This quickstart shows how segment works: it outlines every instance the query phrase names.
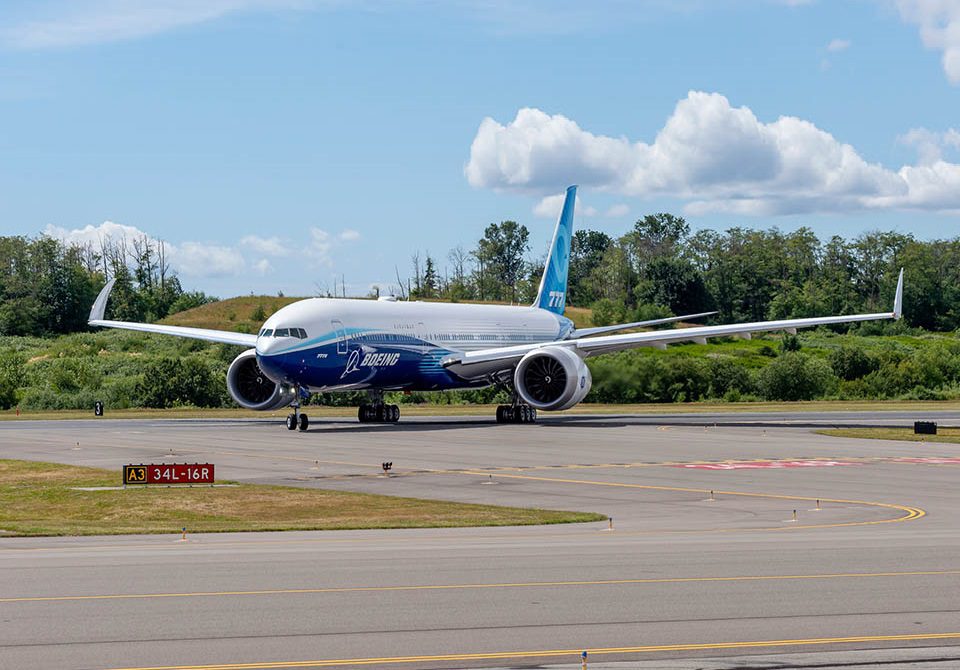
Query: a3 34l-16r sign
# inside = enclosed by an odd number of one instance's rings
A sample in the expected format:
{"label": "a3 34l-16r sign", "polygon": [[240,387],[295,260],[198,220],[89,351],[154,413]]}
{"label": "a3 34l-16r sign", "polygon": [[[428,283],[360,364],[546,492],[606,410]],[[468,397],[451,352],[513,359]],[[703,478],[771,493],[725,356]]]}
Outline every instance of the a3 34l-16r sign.
{"label": "a3 34l-16r sign", "polygon": [[214,484],[214,465],[209,463],[202,464],[152,464],[124,465],[123,470],[123,485],[134,484]]}

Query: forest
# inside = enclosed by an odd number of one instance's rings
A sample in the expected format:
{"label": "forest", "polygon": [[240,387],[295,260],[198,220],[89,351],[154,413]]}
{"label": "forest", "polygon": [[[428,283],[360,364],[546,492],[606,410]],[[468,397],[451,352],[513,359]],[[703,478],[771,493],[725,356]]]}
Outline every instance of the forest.
{"label": "forest", "polygon": [[[838,235],[822,241],[806,227],[790,232],[736,228],[692,232],[684,218],[664,213],[645,216],[619,237],[589,229],[577,231],[572,243],[567,305],[589,308],[589,319],[596,325],[716,310],[712,323],[890,310],[898,268],[906,267],[904,320],[756,338],[674,346],[663,352],[645,349],[589,359],[595,386],[586,401],[604,403],[837,399],[943,399],[960,397],[960,314],[960,238],[921,241],[901,232],[868,232],[848,240]],[[107,311],[110,318],[153,321],[217,307],[210,295],[184,291],[166,256],[163,243],[147,238],[71,246],[52,238],[3,237],[0,248],[0,407],[31,410],[87,408],[100,399],[110,407],[231,406],[222,377],[237,348],[127,332],[89,332],[85,321],[93,300],[107,277],[118,279]],[[455,248],[441,262],[427,251],[412,254],[410,276],[385,289],[408,299],[531,303],[539,281],[544,259],[531,256],[528,228],[512,220],[490,224],[472,249]],[[497,389],[399,396],[393,402],[499,402]],[[232,306],[219,328],[246,330],[273,311],[261,302],[241,315]],[[312,402],[344,405],[358,400],[351,395],[320,394]]]}

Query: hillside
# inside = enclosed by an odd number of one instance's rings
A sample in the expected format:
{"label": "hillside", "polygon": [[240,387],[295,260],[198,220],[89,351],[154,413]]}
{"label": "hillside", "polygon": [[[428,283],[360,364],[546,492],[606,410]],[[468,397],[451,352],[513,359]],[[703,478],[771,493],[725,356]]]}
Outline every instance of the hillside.
{"label": "hillside", "polygon": [[[256,333],[264,320],[281,308],[304,298],[296,297],[254,296],[241,296],[211,303],[171,315],[161,321],[162,324],[250,333]],[[587,327],[592,325],[590,308],[568,307],[565,313],[578,327]]]}
{"label": "hillside", "polygon": [[302,299],[298,297],[254,296],[241,296],[211,303],[171,315],[158,322],[162,324],[248,333],[257,333],[264,320],[281,308]]}

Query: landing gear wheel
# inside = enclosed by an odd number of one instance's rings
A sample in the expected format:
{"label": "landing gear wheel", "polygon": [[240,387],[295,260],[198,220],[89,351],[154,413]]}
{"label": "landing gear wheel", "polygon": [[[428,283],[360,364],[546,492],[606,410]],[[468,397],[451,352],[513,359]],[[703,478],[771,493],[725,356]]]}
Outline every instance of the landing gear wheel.
{"label": "landing gear wheel", "polygon": [[497,412],[497,420],[501,423],[513,423],[524,424],[535,423],[537,418],[537,412],[536,408],[526,405],[518,405],[514,406],[499,406]]}
{"label": "landing gear wheel", "polygon": [[392,423],[398,422],[400,417],[400,407],[397,405],[388,405],[388,421]]}
{"label": "landing gear wheel", "polygon": [[286,418],[286,426],[288,430],[295,430],[297,427],[297,420],[295,414],[288,414]]}
{"label": "landing gear wheel", "polygon": [[299,414],[299,419],[298,428],[300,432],[308,430],[309,420],[307,414]]}

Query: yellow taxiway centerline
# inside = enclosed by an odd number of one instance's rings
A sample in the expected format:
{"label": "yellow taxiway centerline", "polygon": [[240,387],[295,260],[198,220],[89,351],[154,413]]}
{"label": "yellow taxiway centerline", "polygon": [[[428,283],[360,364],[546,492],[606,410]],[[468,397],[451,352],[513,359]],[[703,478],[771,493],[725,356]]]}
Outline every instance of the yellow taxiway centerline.
{"label": "yellow taxiway centerline", "polygon": [[[717,490],[693,488],[634,484],[629,483],[547,477],[513,474],[499,474],[498,477],[505,478],[548,482],[625,488],[645,490],[686,492],[704,494],[813,502],[818,500],[823,503],[869,506],[892,509],[904,512],[903,516],[885,519],[769,528],[744,528],[707,530],[695,531],[701,533],[710,532],[788,530],[857,526],[900,522],[918,519],[926,515],[926,511],[920,508],[888,503],[853,500],[809,497],[767,493]],[[468,471],[463,474],[479,475],[486,474],[478,471]]]}
{"label": "yellow taxiway centerline", "polygon": [[858,573],[836,573],[789,575],[764,575],[622,579],[604,580],[583,580],[462,584],[374,586],[250,590],[133,594],[105,594],[0,598],[0,603],[146,599],[233,596],[243,596],[378,592],[529,588],[542,588],[588,586],[704,583],[709,582],[743,582],[877,578],[928,576],[960,576],[960,570],[943,570],[939,571],[913,571]]}
{"label": "yellow taxiway centerline", "polygon": [[[316,660],[298,661],[281,661],[254,663],[242,663],[116,668],[112,670],[242,670],[403,664],[458,661],[555,657],[568,656],[578,659],[583,649],[556,649],[477,653]],[[662,652],[749,649],[838,644],[861,644],[865,643],[927,641],[960,639],[960,632],[862,636],[706,643],[596,648],[585,649],[590,656],[620,654],[650,654]]]}

